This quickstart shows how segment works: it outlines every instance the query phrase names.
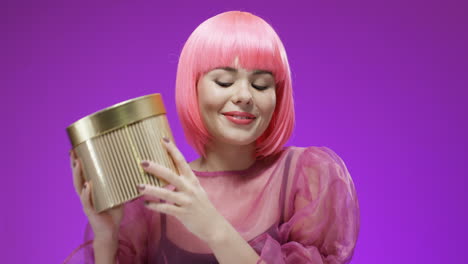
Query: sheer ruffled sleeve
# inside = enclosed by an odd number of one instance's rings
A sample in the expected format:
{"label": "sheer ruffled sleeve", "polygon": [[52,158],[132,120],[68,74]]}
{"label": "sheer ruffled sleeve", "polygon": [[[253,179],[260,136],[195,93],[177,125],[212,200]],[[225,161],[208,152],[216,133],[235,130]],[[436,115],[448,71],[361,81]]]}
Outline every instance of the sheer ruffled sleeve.
{"label": "sheer ruffled sleeve", "polygon": [[310,263],[314,264],[331,263],[349,263],[352,257],[358,236],[360,218],[358,201],[353,181],[343,161],[331,150],[325,147],[309,147],[300,154],[297,161],[290,170],[293,175],[289,177],[288,192],[286,199],[284,223],[280,227],[280,242],[268,236],[261,251],[259,263]]}
{"label": "sheer ruffled sleeve", "polygon": [[[121,223],[119,233],[119,246],[116,257],[116,263],[122,264],[139,263],[146,263],[148,238],[148,226],[151,215],[148,210],[145,210],[143,203],[143,199],[136,199],[132,201],[124,204],[124,216]],[[66,264],[73,264],[94,263],[94,256],[93,243],[94,235],[91,227],[88,221],[86,228],[84,238],[84,243],[74,250],[67,258],[64,262]]]}

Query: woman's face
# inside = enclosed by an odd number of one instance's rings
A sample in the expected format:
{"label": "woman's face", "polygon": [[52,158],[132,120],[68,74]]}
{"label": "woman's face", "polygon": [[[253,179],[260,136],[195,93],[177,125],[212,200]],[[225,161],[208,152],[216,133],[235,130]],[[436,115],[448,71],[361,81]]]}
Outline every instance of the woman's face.
{"label": "woman's face", "polygon": [[212,136],[214,141],[218,141],[226,144],[237,145],[245,145],[253,143],[266,129],[270,121],[276,105],[275,79],[271,72],[260,70],[249,71],[240,67],[225,67],[214,69],[208,72],[200,78],[197,85],[198,93],[198,102],[203,121],[208,131]]}

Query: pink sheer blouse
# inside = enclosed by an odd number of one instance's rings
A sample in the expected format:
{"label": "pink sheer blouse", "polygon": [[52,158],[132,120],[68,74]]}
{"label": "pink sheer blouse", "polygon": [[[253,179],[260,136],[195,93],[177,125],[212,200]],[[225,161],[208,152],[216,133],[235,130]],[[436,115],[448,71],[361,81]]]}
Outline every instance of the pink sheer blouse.
{"label": "pink sheer blouse", "polygon": [[[360,218],[358,201],[353,181],[342,159],[330,149],[325,147],[287,147],[280,154],[256,161],[249,169],[239,171],[195,172],[213,204],[260,256],[259,263],[349,263],[353,254],[359,231]],[[218,263],[208,246],[191,233],[175,218],[149,210],[144,207],[144,196],[124,204],[124,217],[120,227],[117,263]],[[92,245],[93,233],[88,222],[85,234],[85,242],[71,253],[64,262],[68,264],[81,263],[94,263],[94,254]],[[206,224],[210,225],[210,220],[206,218]]]}

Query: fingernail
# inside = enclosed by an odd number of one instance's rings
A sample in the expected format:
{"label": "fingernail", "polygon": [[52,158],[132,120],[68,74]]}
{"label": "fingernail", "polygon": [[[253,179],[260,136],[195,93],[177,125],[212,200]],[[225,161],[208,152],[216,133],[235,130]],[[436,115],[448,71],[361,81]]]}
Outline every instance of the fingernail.
{"label": "fingernail", "polygon": [[167,143],[171,142],[170,141],[169,138],[165,137],[163,137],[163,140]]}
{"label": "fingernail", "polygon": [[142,160],[141,165],[146,168],[147,167],[149,167],[149,162],[147,161],[143,161]]}
{"label": "fingernail", "polygon": [[175,190],[175,186],[172,185],[172,184],[168,184],[163,187],[164,188],[168,190],[174,191]]}
{"label": "fingernail", "polygon": [[146,187],[142,184],[138,184],[137,187],[140,191],[143,191],[145,188]]}

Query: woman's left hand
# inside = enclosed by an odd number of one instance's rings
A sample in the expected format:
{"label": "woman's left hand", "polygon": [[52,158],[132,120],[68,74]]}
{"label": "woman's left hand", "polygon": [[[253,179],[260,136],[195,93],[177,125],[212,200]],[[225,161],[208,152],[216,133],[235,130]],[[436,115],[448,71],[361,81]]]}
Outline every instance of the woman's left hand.
{"label": "woman's left hand", "polygon": [[209,243],[216,239],[215,236],[219,234],[225,227],[227,221],[217,210],[210,201],[207,194],[196,177],[183,156],[174,143],[163,140],[163,144],[172,158],[180,174],[180,176],[164,166],[158,164],[150,161],[143,161],[141,165],[145,171],[155,176],[163,179],[175,187],[175,190],[144,184],[138,186],[141,194],[152,197],[161,199],[167,201],[164,203],[149,201],[145,202],[148,208],[152,210],[174,216],[191,232],[204,241]]}

